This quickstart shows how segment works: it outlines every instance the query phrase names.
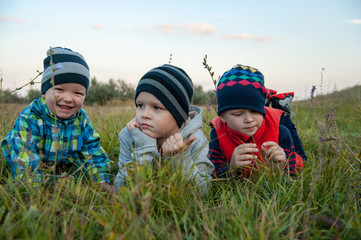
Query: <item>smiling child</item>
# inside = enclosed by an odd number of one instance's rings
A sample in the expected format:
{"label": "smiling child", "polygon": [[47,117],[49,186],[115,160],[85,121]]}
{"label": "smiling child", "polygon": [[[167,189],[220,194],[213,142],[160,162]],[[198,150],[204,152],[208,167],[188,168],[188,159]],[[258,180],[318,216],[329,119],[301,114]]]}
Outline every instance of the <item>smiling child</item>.
{"label": "smiling child", "polygon": [[83,176],[90,177],[107,190],[112,188],[109,184],[109,158],[104,150],[100,145],[100,136],[95,130],[87,114],[82,108],[89,85],[89,68],[83,56],[79,53],[66,48],[57,47],[49,50],[44,61],[44,70],[41,85],[41,96],[33,101],[21,112],[12,129],[1,143],[2,151],[14,177],[21,178],[26,172],[30,174],[35,173],[37,182],[49,177],[66,172],[78,178]]}

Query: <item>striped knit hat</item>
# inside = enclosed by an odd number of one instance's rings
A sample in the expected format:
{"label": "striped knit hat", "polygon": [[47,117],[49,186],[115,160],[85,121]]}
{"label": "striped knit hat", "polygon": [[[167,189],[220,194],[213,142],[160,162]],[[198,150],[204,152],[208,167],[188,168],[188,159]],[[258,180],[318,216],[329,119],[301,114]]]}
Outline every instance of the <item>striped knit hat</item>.
{"label": "striped knit hat", "polygon": [[155,68],[146,73],[140,80],[137,86],[135,96],[135,100],[139,93],[143,91],[153,94],[167,109],[171,113],[175,119],[179,127],[183,124],[188,117],[190,104],[192,99],[193,91],[193,84],[191,79],[183,69],[170,65],[166,64]]}
{"label": "striped knit hat", "polygon": [[223,74],[218,82],[216,94],[218,107],[218,115],[220,115],[226,110],[242,108],[246,109],[250,109],[262,113],[265,117],[266,113],[264,107],[265,103],[265,99],[267,94],[267,90],[264,86],[264,77],[262,73],[257,69],[252,67],[247,66],[238,64],[228,71]]}
{"label": "striped knit hat", "polygon": [[47,90],[53,86],[51,82],[52,76],[54,76],[54,85],[55,85],[66,83],[77,83],[82,85],[88,90],[90,77],[89,68],[85,60],[81,54],[73,51],[69,49],[60,47],[56,47],[48,50],[47,52],[47,56],[44,60],[44,71],[42,76],[41,87],[41,93],[44,94]]}

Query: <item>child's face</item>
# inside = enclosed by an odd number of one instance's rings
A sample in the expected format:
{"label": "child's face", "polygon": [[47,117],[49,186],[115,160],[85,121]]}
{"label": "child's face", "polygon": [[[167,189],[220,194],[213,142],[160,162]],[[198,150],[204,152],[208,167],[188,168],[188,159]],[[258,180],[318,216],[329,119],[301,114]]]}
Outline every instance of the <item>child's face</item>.
{"label": "child's face", "polygon": [[81,109],[85,99],[86,91],[85,87],[83,85],[75,83],[65,83],[63,84],[56,85],[46,91],[45,96],[46,103],[50,111],[54,114],[61,119],[69,119],[73,118],[76,114]]}
{"label": "child's face", "polygon": [[140,92],[136,99],[136,120],[140,125],[140,130],[150,137],[157,139],[166,139],[178,132],[179,128],[175,119],[173,116],[164,106],[153,94],[146,92]]}
{"label": "child's face", "polygon": [[235,131],[243,134],[249,136],[253,136],[258,130],[262,124],[264,118],[262,114],[258,112],[252,110],[246,109],[231,109],[233,110],[228,110],[221,114],[221,120],[229,125],[230,128]]}

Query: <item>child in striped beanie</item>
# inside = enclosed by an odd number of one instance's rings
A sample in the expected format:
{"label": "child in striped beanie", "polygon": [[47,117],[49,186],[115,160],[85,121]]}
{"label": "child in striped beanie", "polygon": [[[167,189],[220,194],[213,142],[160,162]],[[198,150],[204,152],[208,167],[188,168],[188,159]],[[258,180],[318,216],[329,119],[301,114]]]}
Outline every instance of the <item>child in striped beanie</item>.
{"label": "child in striped beanie", "polygon": [[296,155],[292,137],[288,129],[280,123],[284,112],[280,110],[266,107],[264,106],[267,93],[267,90],[264,85],[264,75],[257,69],[249,66],[238,64],[222,75],[217,85],[216,93],[218,108],[217,116],[211,122],[213,127],[210,134],[209,149],[209,157],[215,167],[217,177],[241,176],[248,177],[257,170],[270,167],[274,169],[281,169],[288,174],[293,175],[295,171],[296,159]]}
{"label": "child in striped beanie", "polygon": [[172,65],[162,65],[162,66],[154,68],[147,72],[140,80],[137,86],[135,95],[136,115],[135,119],[131,120],[119,134],[120,147],[119,164],[119,170],[115,182],[118,187],[125,185],[128,171],[132,171],[134,164],[145,165],[151,165],[157,159],[167,159],[176,170],[183,171],[189,180],[198,186],[202,194],[207,194],[209,189],[209,180],[214,169],[213,165],[207,157],[208,147],[207,139],[202,131],[202,112],[200,108],[195,106],[191,106],[191,102],[193,93],[193,82],[184,70]]}
{"label": "child in striped beanie", "polygon": [[79,178],[86,176],[100,183],[104,189],[112,191],[110,184],[109,172],[110,164],[106,151],[100,145],[100,135],[96,132],[88,115],[82,108],[89,85],[89,68],[83,56],[79,53],[66,48],[56,47],[47,50],[47,56],[44,60],[44,70],[41,83],[41,96],[33,101],[22,111],[17,119],[13,128],[1,143],[1,147],[7,163],[10,167],[14,177],[20,178],[26,176],[36,175],[35,182],[46,180],[54,181],[53,176],[61,174],[65,171],[69,174]]}

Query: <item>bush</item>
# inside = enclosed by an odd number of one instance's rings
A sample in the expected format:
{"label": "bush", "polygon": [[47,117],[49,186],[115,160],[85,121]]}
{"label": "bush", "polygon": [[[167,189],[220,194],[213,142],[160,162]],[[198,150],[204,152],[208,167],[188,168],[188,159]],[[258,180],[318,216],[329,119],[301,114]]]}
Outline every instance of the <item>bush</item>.
{"label": "bush", "polygon": [[0,95],[0,103],[23,103],[27,101],[16,93],[18,92],[11,93],[11,91],[7,89],[3,91],[2,92]]}
{"label": "bush", "polygon": [[114,81],[113,79],[110,79],[108,83],[102,83],[98,82],[94,76],[91,81],[91,85],[88,91],[85,101],[86,104],[93,105],[93,104],[104,105],[109,101],[115,99],[119,99],[123,101],[129,100],[134,98],[135,91],[134,87],[121,80]]}
{"label": "bush", "polygon": [[203,91],[203,87],[199,85],[194,85],[194,89],[192,103],[194,105],[203,106],[208,105],[212,105],[216,102],[214,102],[215,96],[215,92],[211,90],[206,92]]}
{"label": "bush", "polygon": [[41,91],[36,89],[30,89],[27,94],[27,101],[30,102],[34,100],[35,99],[39,98],[41,95]]}

